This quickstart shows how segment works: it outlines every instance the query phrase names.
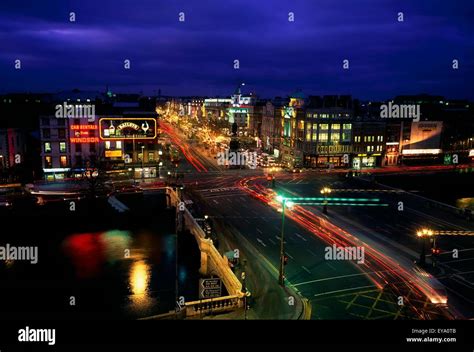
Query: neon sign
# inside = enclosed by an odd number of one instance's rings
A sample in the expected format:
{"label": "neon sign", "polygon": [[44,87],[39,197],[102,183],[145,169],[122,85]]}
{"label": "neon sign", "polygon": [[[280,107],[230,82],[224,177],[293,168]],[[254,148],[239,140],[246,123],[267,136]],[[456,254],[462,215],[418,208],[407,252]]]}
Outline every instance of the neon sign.
{"label": "neon sign", "polygon": [[99,138],[97,137],[71,137],[70,140],[71,143],[99,143]]}
{"label": "neon sign", "polygon": [[157,135],[157,123],[155,118],[103,118],[99,120],[99,125],[100,139],[105,140],[125,140],[136,139],[140,140],[149,139],[155,139]]}

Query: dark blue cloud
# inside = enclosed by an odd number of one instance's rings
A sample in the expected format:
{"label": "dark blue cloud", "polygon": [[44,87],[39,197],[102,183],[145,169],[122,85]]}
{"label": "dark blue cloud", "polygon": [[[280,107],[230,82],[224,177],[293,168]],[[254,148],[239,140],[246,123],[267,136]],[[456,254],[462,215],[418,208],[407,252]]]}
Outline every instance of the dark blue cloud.
{"label": "dark blue cloud", "polygon": [[[9,0],[0,2],[0,90],[5,91],[47,91],[77,87],[85,89],[103,89],[107,83],[116,91],[141,91],[152,93],[160,88],[164,94],[180,94],[227,95],[239,81],[245,81],[248,88],[262,96],[285,95],[297,88],[313,94],[351,94],[360,98],[379,99],[397,95],[423,92],[451,97],[473,97],[472,79],[474,75],[474,6],[471,0],[444,1],[398,0],[225,0],[96,0],[44,1]],[[452,59],[459,59],[460,68],[457,72],[451,68]],[[14,70],[14,59],[22,60],[22,70]],[[131,70],[123,70],[124,59],[131,59]],[[76,23],[68,22],[70,11],[76,12]],[[344,58],[350,61],[350,70],[341,69]],[[240,70],[233,70],[233,59],[240,59]],[[178,21],[178,12],[185,12],[185,23]],[[397,22],[398,12],[404,12],[404,23]],[[295,22],[288,22],[288,12],[294,12]]]}

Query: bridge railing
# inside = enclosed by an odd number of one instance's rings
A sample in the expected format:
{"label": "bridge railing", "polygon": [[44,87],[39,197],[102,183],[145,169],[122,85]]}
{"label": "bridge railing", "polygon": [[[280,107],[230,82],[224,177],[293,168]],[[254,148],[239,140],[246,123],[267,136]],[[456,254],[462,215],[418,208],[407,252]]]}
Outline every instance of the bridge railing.
{"label": "bridge railing", "polygon": [[[183,212],[183,217],[185,226],[194,236],[198,244],[201,254],[201,267],[200,272],[204,275],[214,274],[221,279],[229,295],[229,296],[197,301],[186,303],[186,311],[190,313],[194,314],[191,307],[199,307],[199,313],[201,314],[205,311],[204,307],[209,307],[206,312],[214,311],[225,311],[243,307],[244,303],[244,294],[242,291],[242,285],[231,269],[226,255],[221,255],[214,245],[212,239],[207,239],[205,233],[198,223],[186,207]],[[167,188],[167,194],[168,194],[172,205],[177,206],[180,200],[176,192],[171,188]],[[213,305],[217,305],[217,310],[211,309]]]}

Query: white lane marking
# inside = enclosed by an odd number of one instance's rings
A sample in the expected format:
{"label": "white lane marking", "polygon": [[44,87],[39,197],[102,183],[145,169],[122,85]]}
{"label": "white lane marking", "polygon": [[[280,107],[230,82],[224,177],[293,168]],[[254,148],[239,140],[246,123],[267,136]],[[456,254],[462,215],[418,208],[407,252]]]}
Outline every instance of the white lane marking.
{"label": "white lane marking", "polygon": [[371,288],[376,288],[378,287],[374,285],[370,285],[368,286],[364,286],[352,288],[338,290],[325,292],[324,293],[316,294],[313,296],[315,297],[332,294],[335,293],[339,293],[343,292],[356,290],[360,289]]}
{"label": "white lane marking", "polygon": [[260,232],[258,233],[263,234],[263,232],[258,228],[256,228],[257,232]]}
{"label": "white lane marking", "polygon": [[276,243],[276,242],[270,238],[268,238],[268,241],[272,243],[274,246]]}
{"label": "white lane marking", "polygon": [[311,274],[311,271],[304,266],[302,266],[303,270],[304,270],[308,273]]}
{"label": "white lane marking", "polygon": [[257,242],[258,242],[265,247],[266,247],[266,245],[261,239],[257,238]]}
{"label": "white lane marking", "polygon": [[310,280],[311,281],[302,282],[297,284],[293,284],[293,286],[299,286],[312,283],[324,281],[339,279],[351,277],[360,276],[365,276],[369,274],[376,273],[383,273],[388,272],[388,270],[386,271],[377,271],[366,273],[351,274],[339,276],[329,277],[320,279]]}
{"label": "white lane marking", "polygon": [[213,201],[215,204],[219,204],[219,202],[217,200],[213,199]]}
{"label": "white lane marking", "polygon": [[302,240],[305,241],[306,241],[308,240],[304,238],[304,237],[297,233],[295,233],[293,234]]}

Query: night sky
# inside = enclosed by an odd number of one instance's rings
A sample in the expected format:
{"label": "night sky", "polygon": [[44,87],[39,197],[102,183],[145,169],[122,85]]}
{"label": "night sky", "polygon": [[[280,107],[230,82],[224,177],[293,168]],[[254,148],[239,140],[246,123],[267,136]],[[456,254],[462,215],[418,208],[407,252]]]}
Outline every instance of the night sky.
{"label": "night sky", "polygon": [[[299,88],[308,94],[349,94],[362,99],[387,99],[399,94],[425,93],[443,95],[449,98],[474,98],[474,0],[468,0],[171,0],[0,0],[0,92],[41,91],[53,92],[67,89],[104,90],[107,83],[114,92],[141,92],[154,95],[160,88],[163,95],[230,95],[239,81],[247,83],[244,91],[255,91],[260,97],[285,96]],[[22,70],[14,70],[15,59],[21,59]],[[124,70],[124,59],[131,59],[131,70]],[[459,70],[452,70],[452,59],[459,59]],[[343,59],[349,59],[349,70],[342,70]],[[71,10],[76,13],[76,22],[68,22]],[[404,22],[397,22],[397,12],[404,12]],[[233,69],[234,59],[240,60],[240,70]],[[288,12],[294,12],[295,22],[288,22]],[[179,12],[185,13],[185,22],[178,22]]]}

